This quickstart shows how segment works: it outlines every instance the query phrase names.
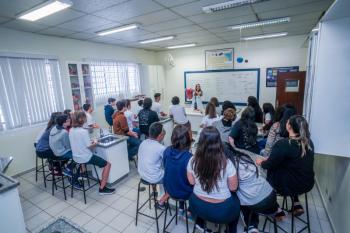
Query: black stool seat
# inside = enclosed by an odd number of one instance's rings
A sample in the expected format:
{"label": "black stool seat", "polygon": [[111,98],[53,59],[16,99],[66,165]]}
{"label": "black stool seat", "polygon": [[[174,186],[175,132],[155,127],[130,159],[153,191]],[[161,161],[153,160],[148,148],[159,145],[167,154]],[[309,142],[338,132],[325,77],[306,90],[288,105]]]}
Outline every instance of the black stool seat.
{"label": "black stool seat", "polygon": [[[51,168],[48,175],[46,175],[45,180],[49,180],[46,177],[51,175],[52,187],[52,194],[54,197],[54,190],[57,190],[58,187],[63,189],[64,194],[64,198],[66,201],[66,187],[67,189],[70,185],[71,184],[66,185],[64,181],[68,177],[63,174],[63,162],[65,162],[61,159],[48,158],[49,165]],[[63,183],[62,184],[62,186],[58,185],[59,182]],[[57,174],[55,174],[55,171],[56,171],[60,172]],[[54,170],[56,165],[57,167],[55,168],[58,169],[58,170]]]}

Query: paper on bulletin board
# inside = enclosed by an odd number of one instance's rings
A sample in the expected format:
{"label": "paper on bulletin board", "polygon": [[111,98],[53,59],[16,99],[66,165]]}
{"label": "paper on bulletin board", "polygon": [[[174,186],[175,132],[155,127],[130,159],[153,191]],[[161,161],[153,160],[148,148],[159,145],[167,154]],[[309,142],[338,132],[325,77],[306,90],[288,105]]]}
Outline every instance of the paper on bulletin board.
{"label": "paper on bulletin board", "polygon": [[206,70],[212,70],[229,69],[233,69],[234,60],[233,59],[233,47],[229,49],[207,50],[205,52],[205,56]]}

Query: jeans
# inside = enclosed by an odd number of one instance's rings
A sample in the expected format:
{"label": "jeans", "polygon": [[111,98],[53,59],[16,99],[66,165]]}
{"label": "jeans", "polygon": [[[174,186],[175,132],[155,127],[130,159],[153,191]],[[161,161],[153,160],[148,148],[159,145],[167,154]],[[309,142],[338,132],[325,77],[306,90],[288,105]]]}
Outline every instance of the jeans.
{"label": "jeans", "polygon": [[237,233],[237,224],[239,219],[240,209],[240,203],[235,193],[231,197],[220,203],[212,203],[204,201],[199,198],[193,193],[190,198],[189,201],[190,206],[190,210],[195,216],[208,221],[219,224],[228,224],[229,228],[229,233]]}
{"label": "jeans", "polygon": [[139,145],[140,147],[141,141],[137,138],[133,137],[129,137],[127,140],[127,144],[128,156],[129,160],[132,160],[134,156],[138,153]]}
{"label": "jeans", "polygon": [[252,210],[254,212],[253,213],[250,220],[250,224],[249,225],[255,227],[253,228],[258,228],[259,222],[259,217],[257,213],[256,212],[264,214],[272,214],[278,211],[279,206],[277,202],[276,193],[272,191],[269,196],[268,196],[257,204],[249,206],[241,206],[241,209],[244,216],[244,220],[247,225],[249,221],[249,216]]}

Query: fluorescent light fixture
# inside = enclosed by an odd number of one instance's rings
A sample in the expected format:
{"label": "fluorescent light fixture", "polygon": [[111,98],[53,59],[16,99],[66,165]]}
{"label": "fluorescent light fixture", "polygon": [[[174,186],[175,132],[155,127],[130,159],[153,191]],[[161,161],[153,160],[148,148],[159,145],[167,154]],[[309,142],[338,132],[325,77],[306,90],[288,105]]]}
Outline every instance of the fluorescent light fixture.
{"label": "fluorescent light fixture", "polygon": [[169,40],[171,40],[175,38],[175,36],[165,36],[167,37],[163,37],[151,39],[147,40],[141,41],[138,43],[145,44],[157,42]]}
{"label": "fluorescent light fixture", "polygon": [[312,32],[316,32],[319,31],[319,28],[315,27],[317,28],[313,28],[312,31]]}
{"label": "fluorescent light fixture", "polygon": [[131,30],[133,29],[137,29],[138,27],[138,25],[136,24],[129,24],[131,25],[126,25],[118,27],[112,28],[111,28],[104,30],[96,32],[99,36],[103,36],[115,33]]}
{"label": "fluorescent light fixture", "polygon": [[277,24],[286,23],[290,22],[290,17],[282,17],[284,18],[279,18],[266,20],[262,21],[248,23],[231,26],[228,28],[234,30],[238,30],[252,28],[269,25]]}
{"label": "fluorescent light fixture", "polygon": [[203,7],[202,10],[206,13],[212,13],[214,12],[228,9],[242,6],[255,3],[266,1],[269,1],[267,0],[232,0],[234,1],[229,1],[211,5]]}
{"label": "fluorescent light fixture", "polygon": [[194,43],[190,44],[188,44],[178,45],[165,47],[168,49],[173,49],[182,48],[193,47],[197,45]]}
{"label": "fluorescent light fixture", "polygon": [[267,34],[254,36],[241,38],[243,39],[242,40],[248,41],[250,40],[265,39],[270,38],[281,37],[286,36],[289,34],[286,32],[280,32],[282,33]]}
{"label": "fluorescent light fixture", "polygon": [[31,21],[35,21],[55,13],[65,9],[69,7],[73,4],[71,1],[67,0],[50,0],[31,9],[23,13],[18,16],[19,19]]}

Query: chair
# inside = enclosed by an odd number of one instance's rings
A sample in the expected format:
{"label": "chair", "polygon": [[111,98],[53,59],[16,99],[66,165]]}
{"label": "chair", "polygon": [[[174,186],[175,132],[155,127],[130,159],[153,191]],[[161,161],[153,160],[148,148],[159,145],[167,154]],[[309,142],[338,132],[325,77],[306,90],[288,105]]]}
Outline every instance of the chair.
{"label": "chair", "polygon": [[[46,189],[46,172],[50,172],[47,170],[45,170],[46,165],[45,165],[44,161],[44,157],[41,153],[36,151],[36,156],[35,161],[36,159],[35,177],[35,181],[37,182],[38,178],[38,173],[41,172],[42,172],[43,176],[44,186]],[[38,164],[38,159],[41,160],[41,165]]]}
{"label": "chair", "polygon": [[305,195],[305,202],[306,216],[306,220],[294,215],[294,207],[295,201],[293,197],[295,195],[283,195],[283,199],[282,208],[285,210],[289,211],[288,208],[287,197],[289,196],[291,199],[291,209],[290,211],[292,215],[291,226],[291,233],[294,233],[296,229],[295,226],[295,219],[297,219],[306,225],[296,233],[298,233],[302,232],[307,229],[308,231],[308,233],[311,233],[310,223],[309,214],[308,202],[307,193],[299,194],[301,195]]}
{"label": "chair", "polygon": [[[136,214],[136,218],[135,225],[137,226],[138,219],[138,215],[140,214],[144,216],[155,220],[156,221],[157,233],[159,233],[159,227],[158,220],[165,211],[166,210],[161,210],[161,212],[159,214],[156,206],[157,202],[157,195],[156,184],[153,184],[146,181],[142,179],[140,179],[138,186],[137,201]],[[140,196],[140,192],[142,192],[142,189],[141,184],[147,186],[148,186],[148,199],[140,206],[139,202]],[[141,212],[141,210],[148,202],[149,206],[149,209],[151,209],[151,203],[153,199],[154,203],[155,216],[148,215],[144,213]],[[151,186],[152,188],[152,195],[151,192]],[[166,203],[166,207],[168,204],[169,203]]]}
{"label": "chair", "polygon": [[163,229],[163,233],[168,233],[167,229],[168,227],[175,218],[175,223],[177,226],[178,216],[178,206],[179,202],[184,202],[184,208],[186,224],[186,232],[189,233],[188,220],[188,216],[187,214],[188,210],[186,200],[178,199],[176,199],[171,197],[169,198],[175,201],[175,215],[171,217],[170,221],[167,224],[167,216],[168,208],[171,216],[171,209],[169,204],[166,205],[165,209],[165,213]]}
{"label": "chair", "polygon": [[[65,161],[58,159],[48,159],[49,165],[52,168],[47,176],[50,176],[51,174],[52,188],[52,194],[54,197],[54,190],[57,190],[57,187],[62,188],[64,193],[64,198],[66,201],[66,187],[67,189],[70,185],[71,184],[65,185],[64,179],[69,177],[64,175],[62,171],[63,169],[63,162]],[[57,183],[62,182],[62,186],[57,185],[59,184]],[[59,172],[56,175],[55,171]],[[55,168],[56,165],[56,170]],[[58,168],[57,166],[58,164]]]}
{"label": "chair", "polygon": [[[74,182],[77,182],[82,185],[82,190],[85,204],[87,203],[86,198],[86,191],[90,190],[93,187],[97,185],[100,185],[100,181],[95,165],[92,165],[96,174],[97,180],[89,175],[87,169],[87,164],[85,163],[81,163],[83,164],[76,163],[76,166],[74,166],[73,171],[72,179],[71,192],[71,196],[73,199],[73,190],[77,188],[74,188]],[[87,181],[88,186],[86,189],[85,185],[85,181]],[[90,180],[94,181],[94,182],[91,186]]]}

